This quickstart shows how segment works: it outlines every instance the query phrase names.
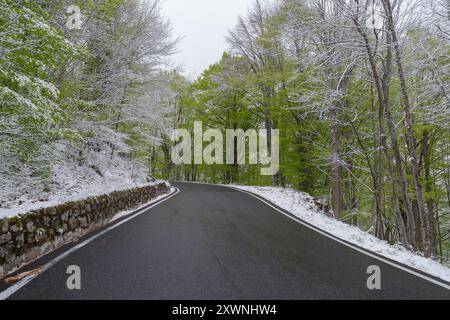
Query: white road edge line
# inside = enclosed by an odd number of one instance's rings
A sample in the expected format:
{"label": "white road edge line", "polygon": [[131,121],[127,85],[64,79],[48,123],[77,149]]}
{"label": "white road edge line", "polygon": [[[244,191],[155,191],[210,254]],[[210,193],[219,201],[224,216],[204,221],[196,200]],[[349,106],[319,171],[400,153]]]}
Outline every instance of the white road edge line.
{"label": "white road edge line", "polygon": [[80,249],[109,232],[139,216],[143,213],[165,202],[179,193],[181,191],[177,188],[173,188],[172,192],[164,198],[159,200],[154,204],[147,207],[142,208],[131,214],[131,216],[125,219],[120,222],[113,225],[75,246],[55,258],[46,264],[41,268],[39,273],[27,276],[20,281],[10,287],[2,292],[0,292],[0,301],[5,300],[11,296],[30,282],[37,277],[48,270],[56,264],[67,257],[71,254]]}
{"label": "white road edge line", "polygon": [[[226,187],[240,192],[245,193],[253,197],[274,209],[294,221],[303,225],[308,228],[344,245],[368,256],[395,267],[401,270],[428,281],[444,288],[450,291],[450,285],[429,277],[418,272],[416,272],[408,268],[406,268],[391,261],[370,253],[362,249],[355,245],[350,244],[335,236],[329,234],[314,226],[308,224],[301,220],[301,219],[288,214],[279,209],[274,206],[269,202],[262,197],[254,195],[253,193],[230,186],[224,186]],[[221,185],[215,185],[218,186],[223,186]]]}

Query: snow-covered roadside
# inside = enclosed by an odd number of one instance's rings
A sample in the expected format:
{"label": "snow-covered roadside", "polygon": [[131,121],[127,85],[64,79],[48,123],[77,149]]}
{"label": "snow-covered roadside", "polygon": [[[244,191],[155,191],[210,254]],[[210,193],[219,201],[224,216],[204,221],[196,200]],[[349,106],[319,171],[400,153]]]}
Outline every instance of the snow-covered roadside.
{"label": "snow-covered roadside", "polygon": [[[141,210],[143,208],[151,205],[155,203],[168,196],[168,194],[164,194],[162,195],[161,195],[147,203],[139,207],[139,208],[127,211],[124,211],[117,214],[110,220],[110,223],[114,222],[120,219],[128,216],[132,214],[137,211]],[[172,194],[177,191],[172,186],[170,194]]]}
{"label": "snow-covered roadside", "polygon": [[394,246],[371,235],[354,226],[349,225],[333,219],[327,216],[317,208],[311,196],[291,189],[287,189],[271,187],[251,187],[234,185],[235,188],[256,194],[268,200],[278,206],[288,211],[302,220],[341,239],[345,240],[365,249],[369,250],[373,252],[444,280],[450,282],[450,269],[434,260],[428,259],[410,252],[400,246]]}
{"label": "snow-covered roadside", "polygon": [[20,176],[14,175],[14,159],[0,163],[0,219],[6,217],[13,217],[33,210],[55,206],[63,203],[85,199],[91,197],[153,184],[152,178],[148,176],[148,172],[145,166],[121,156],[119,152],[126,151],[125,146],[115,152],[107,145],[103,145],[96,150],[85,149],[81,154],[79,150],[67,143],[57,142],[48,146],[52,161],[48,169],[49,176],[44,180],[30,172],[27,176]]}
{"label": "snow-covered roadside", "polygon": [[158,181],[147,183],[134,183],[129,181],[125,181],[119,184],[118,183],[104,184],[99,183],[97,184],[90,184],[80,188],[75,194],[58,194],[50,195],[46,201],[27,201],[13,208],[0,208],[0,219],[7,217],[12,217],[27,213],[31,211],[43,208],[47,208],[57,206],[68,202],[77,201],[118,191],[122,191],[130,189],[151,186],[158,184],[165,181]]}

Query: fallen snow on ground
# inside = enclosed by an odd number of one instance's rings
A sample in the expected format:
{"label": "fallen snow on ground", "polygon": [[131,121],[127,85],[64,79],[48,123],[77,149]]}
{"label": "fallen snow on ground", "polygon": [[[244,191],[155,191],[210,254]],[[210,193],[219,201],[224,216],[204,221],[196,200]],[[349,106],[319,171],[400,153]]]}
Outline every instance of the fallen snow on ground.
{"label": "fallen snow on ground", "polygon": [[71,195],[53,195],[49,196],[49,200],[41,202],[39,201],[31,201],[25,202],[21,205],[15,208],[8,209],[0,208],[0,218],[12,217],[27,213],[31,211],[43,208],[47,208],[57,206],[68,202],[86,199],[94,196],[98,196],[107,194],[118,191],[122,191],[138,187],[143,187],[155,185],[160,183],[163,181],[154,181],[156,182],[137,184],[139,183],[125,184],[121,186],[115,185],[105,185],[103,189],[93,185],[88,186],[78,193]]}
{"label": "fallen snow on ground", "polygon": [[8,176],[1,175],[4,171],[0,171],[0,218],[17,216],[41,208],[51,207],[71,201],[75,201],[123,190],[155,184],[142,166],[120,156],[117,152],[113,154],[111,149],[99,151],[87,150],[82,155],[74,148],[69,145],[55,143],[52,147],[54,154],[54,160],[51,166],[51,176],[47,185],[38,183],[34,184],[32,180],[17,181]]}
{"label": "fallen snow on ground", "polygon": [[251,192],[260,196],[291,213],[302,220],[311,224],[318,228],[346,241],[353,243],[358,246],[399,262],[403,264],[424,272],[450,282],[450,269],[434,260],[425,258],[410,252],[399,245],[393,246],[386,242],[379,239],[357,227],[349,225],[331,218],[326,215],[316,207],[312,197],[307,194],[290,189],[277,188],[273,187],[259,187],[233,186],[239,189]]}
{"label": "fallen snow on ground", "polygon": [[[124,211],[117,214],[110,220],[110,222],[114,222],[120,219],[128,216],[140,210],[145,207],[149,206],[159,201],[165,197],[169,195],[166,194],[162,194],[164,195],[161,195],[147,203],[139,207],[139,208],[127,211]],[[169,194],[173,194],[176,190],[175,188],[171,188],[171,193]]]}

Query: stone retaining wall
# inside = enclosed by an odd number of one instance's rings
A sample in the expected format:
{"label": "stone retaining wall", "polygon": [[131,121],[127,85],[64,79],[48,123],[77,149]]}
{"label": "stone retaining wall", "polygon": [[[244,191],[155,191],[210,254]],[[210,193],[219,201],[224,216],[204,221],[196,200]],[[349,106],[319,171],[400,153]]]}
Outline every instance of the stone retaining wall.
{"label": "stone retaining wall", "polygon": [[26,214],[11,218],[0,219],[0,279],[16,268],[41,256],[106,224],[119,212],[135,209],[159,196],[170,192],[170,187],[164,182],[159,184],[126,190],[73,202],[66,203],[58,206],[32,211]]}

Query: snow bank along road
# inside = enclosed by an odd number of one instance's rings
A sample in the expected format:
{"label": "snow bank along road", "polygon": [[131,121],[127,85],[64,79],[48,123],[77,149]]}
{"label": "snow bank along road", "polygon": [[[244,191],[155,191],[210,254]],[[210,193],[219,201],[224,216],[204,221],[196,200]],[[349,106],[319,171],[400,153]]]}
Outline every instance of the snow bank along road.
{"label": "snow bank along road", "polygon": [[[225,187],[190,184],[177,184],[180,193],[96,238],[57,262],[50,268],[16,291],[9,289],[8,299],[269,299],[450,299],[450,292],[445,286],[420,276],[415,275],[363,253],[323,235],[297,222],[250,195]],[[381,268],[382,289],[372,291],[367,288],[367,268],[375,264]],[[81,290],[67,290],[67,268],[73,264],[81,268]],[[18,273],[38,268],[71,248],[66,247],[34,263]],[[2,282],[0,291],[6,290],[8,286]]]}

